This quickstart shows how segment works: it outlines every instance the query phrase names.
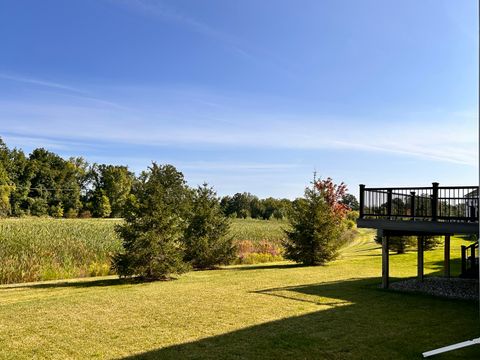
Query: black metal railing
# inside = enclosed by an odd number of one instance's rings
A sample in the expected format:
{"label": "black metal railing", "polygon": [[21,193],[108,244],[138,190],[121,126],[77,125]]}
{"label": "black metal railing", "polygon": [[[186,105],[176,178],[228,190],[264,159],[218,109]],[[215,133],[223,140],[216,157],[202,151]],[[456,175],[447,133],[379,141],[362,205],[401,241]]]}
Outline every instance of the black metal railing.
{"label": "black metal railing", "polygon": [[468,246],[461,245],[461,252],[462,266],[461,264],[462,274],[460,274],[464,277],[478,276],[478,269],[479,265],[478,260],[478,253],[479,243],[478,241]]}
{"label": "black metal railing", "polygon": [[413,220],[436,221],[463,222],[478,222],[479,208],[479,191],[478,186],[460,186],[442,187],[437,183],[433,183],[431,187],[409,187],[387,188],[368,188],[364,185],[360,185],[360,218],[370,218],[398,220]]}

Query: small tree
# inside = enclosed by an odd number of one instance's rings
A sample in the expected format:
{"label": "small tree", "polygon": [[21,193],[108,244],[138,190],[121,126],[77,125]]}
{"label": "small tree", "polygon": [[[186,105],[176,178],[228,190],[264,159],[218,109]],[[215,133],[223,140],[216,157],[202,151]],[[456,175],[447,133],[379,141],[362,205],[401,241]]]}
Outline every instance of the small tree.
{"label": "small tree", "polygon": [[0,216],[5,217],[9,215],[11,211],[10,200],[11,193],[14,191],[15,187],[10,180],[8,176],[7,172],[0,161]]}
{"label": "small tree", "polygon": [[39,198],[29,198],[30,208],[30,214],[34,216],[43,216],[48,215],[48,203],[46,199],[42,197],[37,197]]}
{"label": "small tree", "polygon": [[352,210],[354,211],[358,211],[359,209],[359,203],[355,196],[347,193],[347,194],[344,195],[341,201],[341,203],[345,204],[347,206]]}
{"label": "small tree", "polygon": [[159,166],[154,162],[151,167],[140,176],[135,201],[129,201],[130,205],[126,212],[125,223],[117,227],[117,232],[123,240],[124,251],[115,255],[113,261],[113,267],[121,277],[132,276],[136,275],[146,280],[168,279],[174,274],[179,274],[187,270],[188,266],[184,261],[184,248],[182,239],[187,223],[190,201],[190,192],[186,185],[183,175],[170,165]]}
{"label": "small tree", "polygon": [[335,185],[329,177],[327,180],[314,180],[312,188],[306,188],[304,198],[294,202],[292,211],[289,219],[292,227],[292,231],[286,231],[287,239],[284,244],[285,248],[285,258],[308,265],[322,265],[329,261],[333,260],[338,254],[338,250],[343,244],[343,234],[345,230],[345,224],[343,220],[348,209],[340,200],[345,192],[347,187],[343,184]]}
{"label": "small tree", "polygon": [[[388,246],[390,251],[394,251],[398,254],[404,254],[409,246],[410,247],[411,247],[415,245],[416,241],[415,237],[411,236],[391,236],[389,237]],[[375,236],[375,240],[378,244],[382,244],[382,238],[377,236]]]}
{"label": "small tree", "polygon": [[59,218],[63,217],[64,213],[63,205],[61,202],[57,204],[50,207],[50,216],[57,218]]}
{"label": "small tree", "polygon": [[422,236],[423,240],[423,242],[424,250],[427,251],[433,250],[439,246],[442,242],[441,237],[431,236]]}
{"label": "small tree", "polygon": [[233,238],[227,235],[230,223],[228,218],[223,214],[219,201],[213,189],[204,184],[194,191],[192,205],[192,216],[185,232],[184,240],[186,249],[185,260],[190,263],[196,268],[212,268],[216,265],[223,264],[227,264],[235,257],[235,249],[233,243]]}
{"label": "small tree", "polygon": [[[414,236],[389,236],[389,250],[396,252],[398,254],[404,254],[408,248],[413,248],[417,246],[417,238]],[[424,244],[424,251],[429,251],[434,249],[440,245],[441,241],[440,237],[430,236],[422,236]],[[376,235],[375,240],[378,244],[382,244],[382,239]]]}
{"label": "small tree", "polygon": [[90,207],[94,216],[97,217],[106,218],[110,216],[112,212],[110,200],[103,190],[99,190],[97,189],[95,193],[92,197],[92,201],[89,203],[89,207]]}
{"label": "small tree", "polygon": [[73,208],[69,208],[64,214],[65,218],[73,219],[78,217],[78,212],[77,210]]}
{"label": "small tree", "polygon": [[109,217],[112,211],[111,212],[111,207],[109,199],[106,195],[102,195],[99,197],[98,208],[98,216],[104,218],[105,218]]}

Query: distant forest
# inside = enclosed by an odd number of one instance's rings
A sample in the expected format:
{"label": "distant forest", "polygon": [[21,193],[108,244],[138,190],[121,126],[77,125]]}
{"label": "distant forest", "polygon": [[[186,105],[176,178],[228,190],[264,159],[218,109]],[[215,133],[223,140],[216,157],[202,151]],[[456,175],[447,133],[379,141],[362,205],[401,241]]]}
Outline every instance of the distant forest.
{"label": "distant forest", "polygon": [[[135,200],[135,191],[139,178],[125,166],[89,163],[83,157],[72,157],[65,159],[54,153],[42,148],[37,148],[28,156],[20,149],[9,149],[0,137],[0,216],[44,216],[73,218],[78,217],[90,218],[88,217],[112,218],[123,217],[128,202]],[[249,193],[239,193],[220,198],[220,204],[225,216],[242,218],[271,219],[269,218],[282,219],[287,217],[293,202],[288,199],[277,199],[270,197],[263,200]],[[353,195],[348,194],[344,199],[345,203],[354,210],[358,208],[358,203]]]}

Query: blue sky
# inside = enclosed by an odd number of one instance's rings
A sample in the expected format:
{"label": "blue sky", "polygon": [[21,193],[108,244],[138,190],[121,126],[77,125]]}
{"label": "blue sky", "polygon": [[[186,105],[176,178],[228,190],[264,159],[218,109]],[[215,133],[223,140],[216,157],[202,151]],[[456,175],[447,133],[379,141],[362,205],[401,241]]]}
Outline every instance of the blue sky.
{"label": "blue sky", "polygon": [[320,176],[346,182],[354,195],[360,183],[375,186],[429,185],[433,180],[445,185],[473,184],[478,182],[478,33],[476,0],[390,0],[292,0],[194,1],[120,0],[44,1],[7,0],[0,2],[0,134],[10,147],[21,147],[27,152],[42,146],[65,157],[82,155],[91,162],[125,164],[138,173],[153,161],[175,164],[192,186],[207,181],[222,195],[248,191],[260,196],[299,197],[315,169]]}

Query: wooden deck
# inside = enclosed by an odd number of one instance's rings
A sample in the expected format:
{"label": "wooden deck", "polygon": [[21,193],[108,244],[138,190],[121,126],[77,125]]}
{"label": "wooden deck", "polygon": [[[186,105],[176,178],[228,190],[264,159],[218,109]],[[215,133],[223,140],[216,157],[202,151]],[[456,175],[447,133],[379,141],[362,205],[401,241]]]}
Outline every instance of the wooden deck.
{"label": "wooden deck", "polygon": [[[433,183],[431,187],[368,188],[364,185],[360,185],[360,201],[359,218],[357,222],[357,227],[377,229],[377,236],[382,239],[382,286],[387,289],[389,285],[389,237],[394,236],[417,236],[418,240],[417,249],[417,278],[423,282],[424,253],[422,236],[443,236],[445,240],[444,245],[445,250],[444,267],[444,273],[446,277],[450,277],[450,236],[456,234],[479,235],[479,186],[462,186],[440,187],[438,183]],[[473,246],[469,260],[473,265],[479,267],[476,252],[478,247]],[[462,249],[462,254],[468,251]],[[464,260],[462,255],[462,269]]]}
{"label": "wooden deck", "polygon": [[360,228],[372,228],[382,230],[388,232],[392,235],[432,235],[475,234],[479,235],[479,227],[478,223],[464,222],[415,221],[401,220],[371,219],[357,219],[357,226]]}
{"label": "wooden deck", "polygon": [[410,187],[368,188],[361,184],[359,197],[360,207],[359,211],[360,219],[407,220],[412,220],[440,222],[478,223],[479,203],[479,193],[478,186],[451,186],[445,187],[441,186],[437,183],[432,183],[432,187]]}

